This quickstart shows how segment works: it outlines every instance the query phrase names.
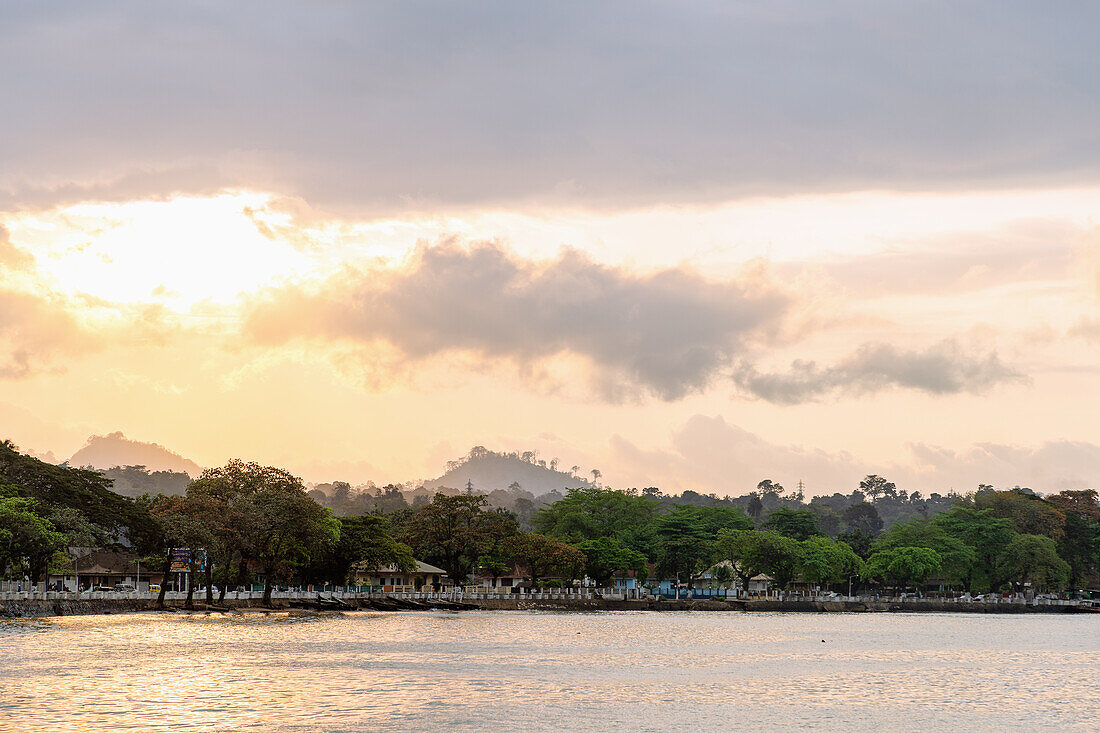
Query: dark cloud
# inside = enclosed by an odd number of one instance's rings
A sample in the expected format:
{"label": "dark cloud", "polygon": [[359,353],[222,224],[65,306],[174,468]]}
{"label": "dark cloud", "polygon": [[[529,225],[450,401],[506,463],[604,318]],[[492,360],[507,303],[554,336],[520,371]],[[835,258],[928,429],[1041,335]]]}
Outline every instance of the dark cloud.
{"label": "dark cloud", "polygon": [[420,248],[414,260],[405,269],[345,273],[312,292],[295,287],[272,291],[251,305],[244,330],[253,340],[276,344],[300,337],[357,343],[382,341],[396,347],[407,359],[418,360],[449,352],[470,351],[485,359],[507,359],[527,368],[559,353],[585,356],[595,368],[593,380],[608,399],[622,398],[640,389],[669,400],[702,389],[753,341],[776,329],[788,306],[788,298],[762,277],[715,283],[690,270],[673,268],[645,275],[597,263],[577,251],[568,250],[549,264],[520,259],[493,244],[480,244],[467,250],[453,243]]}
{"label": "dark cloud", "polygon": [[977,356],[969,354],[950,338],[921,351],[905,351],[888,344],[867,343],[834,365],[821,368],[815,361],[794,361],[789,371],[782,373],[761,373],[752,364],[743,364],[735,373],[734,380],[743,391],[755,397],[779,404],[795,404],[810,401],[835,392],[854,394],[870,393],[897,387],[914,389],[936,395],[964,393],[979,393],[1001,383],[1026,381],[1024,375],[1002,362],[995,353]]}
{"label": "dark cloud", "polygon": [[10,102],[0,122],[0,186],[8,205],[40,205],[73,198],[152,195],[244,184],[302,196],[324,209],[374,211],[408,207],[518,202],[619,206],[754,193],[1095,182],[1100,165],[1100,57],[1092,50],[1100,6],[1083,2],[1058,11],[1027,3],[878,2],[796,3],[463,3],[438,2],[277,4],[256,1],[235,3],[7,3],[0,24],[0,93]]}

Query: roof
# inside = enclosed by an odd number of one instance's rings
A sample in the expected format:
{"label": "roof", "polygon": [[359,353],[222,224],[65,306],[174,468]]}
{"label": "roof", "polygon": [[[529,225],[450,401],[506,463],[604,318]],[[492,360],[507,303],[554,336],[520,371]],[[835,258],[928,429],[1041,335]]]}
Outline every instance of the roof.
{"label": "roof", "polygon": [[[374,573],[397,573],[401,572],[394,563],[381,566],[368,566],[365,561],[355,564],[354,569],[359,572]],[[446,574],[446,571],[442,569],[419,560],[415,560],[416,566],[412,573],[427,574]]]}
{"label": "roof", "polygon": [[[710,580],[714,578],[716,568],[720,566],[725,566],[731,568],[731,570],[737,569],[731,561],[727,560],[723,560],[702,572],[692,576],[694,580]],[[775,579],[763,573],[760,573],[750,578],[751,581],[771,581]]]}

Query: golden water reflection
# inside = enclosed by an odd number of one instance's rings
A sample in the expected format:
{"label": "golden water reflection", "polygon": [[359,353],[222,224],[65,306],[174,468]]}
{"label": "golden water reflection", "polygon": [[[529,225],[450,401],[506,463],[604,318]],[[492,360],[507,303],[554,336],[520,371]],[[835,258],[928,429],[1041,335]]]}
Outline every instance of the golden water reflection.
{"label": "golden water reflection", "polygon": [[1100,624],[1092,616],[1006,616],[882,614],[599,613],[414,613],[323,615],[158,615],[94,616],[0,623],[0,731],[176,730],[181,731],[545,730],[817,729],[970,730],[1025,729],[1100,730]]}

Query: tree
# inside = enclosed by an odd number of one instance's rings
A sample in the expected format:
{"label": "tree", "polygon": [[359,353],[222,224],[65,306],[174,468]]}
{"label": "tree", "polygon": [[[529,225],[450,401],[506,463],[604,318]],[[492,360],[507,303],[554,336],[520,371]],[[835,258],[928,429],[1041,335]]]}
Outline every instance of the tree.
{"label": "tree", "polygon": [[360,564],[371,569],[392,565],[403,572],[411,572],[417,567],[412,550],[409,546],[396,540],[390,533],[386,518],[378,514],[338,518],[339,537],[330,550],[323,556],[319,569],[323,577],[341,585],[346,584],[351,576],[355,567]]}
{"label": "tree", "polygon": [[973,548],[976,559],[966,577],[961,578],[964,588],[970,591],[983,581],[985,586],[996,591],[1004,580],[999,574],[1002,552],[1016,535],[1009,520],[994,516],[991,509],[978,510],[967,506],[958,506],[938,515],[931,520],[951,535]]}
{"label": "tree", "polygon": [[868,558],[872,552],[873,536],[857,529],[843,532],[837,535],[837,540],[841,541],[850,546],[855,553],[862,559]]}
{"label": "tree", "polygon": [[747,512],[755,522],[759,522],[763,509],[763,505],[759,493],[755,492],[751,492],[749,495],[749,499],[747,505]]}
{"label": "tree", "polygon": [[697,520],[697,507],[682,507],[660,517],[657,522],[658,548],[658,570],[664,576],[671,576],[682,582],[688,582],[692,574],[710,553],[710,542],[703,528]]}
{"label": "tree", "polygon": [[296,479],[280,469],[235,459],[222,466],[206,469],[187,488],[187,496],[200,506],[213,540],[207,559],[217,563],[221,571],[219,601],[234,579],[233,568],[236,564],[236,584],[243,586],[248,578],[249,563],[257,561],[258,543],[262,535],[262,529],[258,524],[260,517],[255,511],[254,496],[265,486],[284,483],[292,487]]}
{"label": "tree", "polygon": [[813,536],[800,541],[798,569],[806,582],[818,584],[830,584],[845,581],[852,575],[859,575],[863,566],[863,561],[846,543],[822,536]]}
{"label": "tree", "polygon": [[533,587],[538,585],[540,579],[558,573],[574,578],[584,565],[586,559],[584,553],[575,547],[555,539],[536,533],[519,533],[509,538],[506,542],[510,554],[517,559],[527,571]]}
{"label": "tree", "polygon": [[723,530],[718,536],[716,543],[716,553],[722,558],[730,561],[734,571],[741,580],[743,589],[747,590],[751,579],[762,572],[772,576],[780,588],[786,588],[792,579],[801,555],[799,546],[797,542],[774,531],[734,530]]}
{"label": "tree", "polygon": [[730,563],[726,562],[722,562],[714,565],[713,578],[720,588],[728,588],[730,583],[734,577],[734,573]]}
{"label": "tree", "polygon": [[160,495],[153,501],[152,514],[158,524],[163,544],[160,548],[163,580],[157,602],[158,606],[163,606],[169,572],[171,566],[173,549],[187,549],[189,580],[185,606],[190,609],[193,605],[193,595],[197,577],[199,548],[205,548],[212,540],[213,534],[203,516],[204,512],[200,501],[194,497]]}
{"label": "tree", "polygon": [[764,479],[757,483],[757,494],[763,494],[770,493],[778,495],[783,493],[785,489],[782,485],[769,479]]}
{"label": "tree", "polygon": [[816,526],[821,533],[835,538],[841,531],[841,518],[838,512],[830,506],[811,504],[811,509],[814,513]]}
{"label": "tree", "polygon": [[847,531],[857,531],[873,537],[883,528],[883,521],[874,505],[862,502],[849,506],[844,512],[842,516]]}
{"label": "tree", "polygon": [[481,554],[477,561],[477,568],[481,572],[491,576],[494,584],[499,576],[510,569],[513,558],[510,554],[508,541],[520,531],[517,516],[512,512],[502,509],[495,509],[484,513],[480,520],[480,530],[482,538]]}
{"label": "tree", "polygon": [[320,505],[307,494],[301,480],[283,469],[233,459],[223,467],[205,470],[198,479],[188,486],[187,498],[206,523],[225,570],[223,589],[228,584],[230,567],[235,558],[239,561],[238,579],[242,580],[250,563],[254,564],[265,577],[263,604],[269,605],[276,580],[288,578],[295,568],[321,559],[339,539],[340,525],[331,512]]}
{"label": "tree", "polygon": [[0,577],[21,577],[26,573],[35,584],[47,573],[46,565],[50,558],[66,546],[67,539],[46,517],[42,516],[40,503],[30,498],[17,496],[14,487],[0,485]]}
{"label": "tree", "polygon": [[898,547],[876,552],[867,560],[862,576],[864,580],[875,582],[885,582],[899,587],[906,588],[913,584],[920,584],[929,576],[939,571],[941,567],[940,556],[932,549],[915,547]]}
{"label": "tree", "polygon": [[610,489],[579,488],[571,490],[560,500],[539,510],[531,520],[535,529],[543,534],[575,544],[591,539],[611,537],[624,546],[644,554],[650,558],[655,557],[657,540],[655,528],[655,519],[659,505],[655,500]]}
{"label": "tree", "polygon": [[483,555],[489,544],[487,535],[484,531],[487,501],[484,496],[476,495],[447,496],[438,492],[429,504],[416,511],[412,516],[404,533],[404,538],[421,556],[427,556],[447,570],[449,577],[457,583],[464,583],[479,558]]}
{"label": "tree", "polygon": [[1059,541],[1058,554],[1070,564],[1070,586],[1077,588],[1082,586],[1086,577],[1095,576],[1100,562],[1100,505],[1096,489],[1075,491],[1067,490],[1049,497],[1048,501],[1062,511],[1066,519],[1063,538]]}
{"label": "tree", "polygon": [[876,503],[878,497],[883,496],[893,496],[896,491],[896,485],[877,475],[869,475],[860,481],[859,488],[866,495],[871,497],[871,504]]}
{"label": "tree", "polygon": [[329,511],[308,497],[300,480],[287,472],[276,469],[269,472],[267,481],[260,485],[247,499],[251,519],[247,543],[264,576],[265,581],[263,603],[269,606],[275,581],[288,577],[294,567],[324,554],[330,546],[337,542],[340,530],[339,524]]}
{"label": "tree", "polygon": [[620,572],[633,571],[641,582],[647,577],[647,558],[641,553],[623,546],[611,537],[603,537],[594,540],[586,540],[578,545],[578,549],[585,554],[584,572],[601,587],[609,586],[616,573]]}
{"label": "tree", "polygon": [[762,528],[774,530],[785,536],[799,541],[804,540],[819,533],[816,526],[816,518],[814,512],[806,509],[798,510],[786,508],[780,508],[773,511],[764,523]]}
{"label": "tree", "polygon": [[1059,590],[1065,587],[1069,579],[1071,567],[1058,555],[1056,542],[1049,537],[1035,534],[1017,534],[1005,549],[1002,559],[1002,576],[1020,583],[1029,583],[1037,590],[1055,589]]}
{"label": "tree", "polygon": [[752,529],[754,525],[752,521],[739,506],[696,506],[674,505],[670,512],[658,519],[658,528],[661,522],[674,515],[683,517],[698,527],[707,538],[711,540],[721,529]]}
{"label": "tree", "polygon": [[975,493],[972,499],[972,505],[978,509],[990,509],[994,516],[1010,519],[1016,532],[1028,534],[1041,534],[1058,541],[1064,536],[1065,514],[1054,505],[1033,494],[1020,490],[984,491]]}
{"label": "tree", "polygon": [[935,550],[941,562],[942,573],[946,581],[965,584],[972,575],[974,565],[978,559],[976,550],[961,539],[948,533],[943,526],[929,520],[920,519],[896,524],[874,543],[875,550],[885,550],[901,547],[920,547]]}

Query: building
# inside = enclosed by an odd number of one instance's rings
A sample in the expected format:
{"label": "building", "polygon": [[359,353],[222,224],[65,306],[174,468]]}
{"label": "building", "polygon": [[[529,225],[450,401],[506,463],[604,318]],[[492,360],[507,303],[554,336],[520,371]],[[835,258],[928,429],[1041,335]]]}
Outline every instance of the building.
{"label": "building", "polygon": [[128,584],[139,590],[147,590],[150,582],[159,583],[161,579],[160,571],[150,572],[152,568],[142,567],[140,556],[132,553],[102,549],[94,550],[83,548],[69,555],[69,567],[65,569],[51,569],[47,579],[47,587],[52,590],[77,591],[77,578],[81,589],[100,587],[112,588],[118,584]]}
{"label": "building", "polygon": [[[723,560],[692,577],[691,587],[693,593],[696,597],[719,596],[737,596],[743,591],[741,578],[735,573],[733,564],[728,560]],[[764,574],[759,574],[750,578],[748,590],[749,595],[764,594],[773,586],[774,579]]]}
{"label": "building", "polygon": [[373,567],[361,562],[353,568],[354,585],[381,588],[383,592],[404,592],[429,588],[437,589],[450,582],[446,577],[445,570],[417,560],[415,569],[411,572],[403,572],[393,564],[377,567]]}

